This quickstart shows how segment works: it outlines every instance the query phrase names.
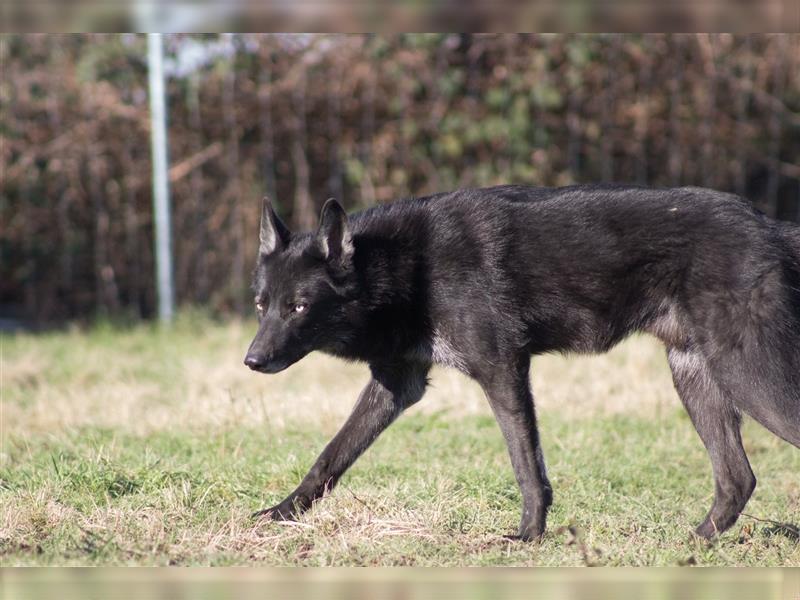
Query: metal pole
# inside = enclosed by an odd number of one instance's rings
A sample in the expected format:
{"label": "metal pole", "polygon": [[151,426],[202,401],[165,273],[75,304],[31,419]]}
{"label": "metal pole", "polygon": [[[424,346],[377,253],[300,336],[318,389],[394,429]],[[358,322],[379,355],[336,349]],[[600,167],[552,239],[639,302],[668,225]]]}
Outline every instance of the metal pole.
{"label": "metal pole", "polygon": [[159,320],[164,324],[172,321],[174,309],[173,279],[168,166],[167,137],[162,35],[157,33],[148,33],[148,63],[151,117],[151,134],[153,177],[153,202],[155,229],[155,249],[158,307]]}

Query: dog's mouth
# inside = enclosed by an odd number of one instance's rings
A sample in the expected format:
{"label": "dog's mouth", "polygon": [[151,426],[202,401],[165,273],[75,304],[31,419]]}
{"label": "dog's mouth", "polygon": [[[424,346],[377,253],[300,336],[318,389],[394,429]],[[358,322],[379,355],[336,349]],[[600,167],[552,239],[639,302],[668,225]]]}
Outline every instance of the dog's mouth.
{"label": "dog's mouth", "polygon": [[283,371],[303,358],[312,350],[312,348],[295,346],[278,356],[262,355],[248,352],[244,360],[244,364],[253,371],[266,374],[274,374]]}
{"label": "dog's mouth", "polygon": [[274,361],[270,361],[265,363],[251,364],[246,363],[251,370],[266,374],[274,374],[284,370],[290,366],[292,362],[284,360],[278,360]]}
{"label": "dog's mouth", "polygon": [[244,364],[252,370],[264,374],[274,374],[283,371],[304,357],[308,352],[276,358],[263,358],[249,355],[245,357]]}

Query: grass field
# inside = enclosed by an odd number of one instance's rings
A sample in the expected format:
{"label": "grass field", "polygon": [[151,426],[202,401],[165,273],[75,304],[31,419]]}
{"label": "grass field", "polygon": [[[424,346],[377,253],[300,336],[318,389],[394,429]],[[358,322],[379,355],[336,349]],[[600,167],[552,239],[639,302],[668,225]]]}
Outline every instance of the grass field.
{"label": "grass field", "polygon": [[555,500],[546,537],[540,545],[504,540],[519,524],[519,494],[501,435],[477,386],[457,373],[435,369],[427,397],[394,424],[344,477],[338,488],[296,524],[252,522],[249,513],[278,501],[296,485],[347,414],[367,376],[367,368],[314,354],[278,376],[252,374],[241,362],[255,324],[251,322],[218,323],[198,315],[184,314],[169,332],[145,325],[123,330],[108,326],[40,335],[5,335],[2,341],[2,444],[0,458],[0,561],[4,565],[678,565],[800,565],[800,544],[790,529],[771,522],[800,523],[800,452],[748,420],[744,427],[745,444],[759,483],[745,518],[712,545],[689,535],[710,505],[713,489],[708,458],[674,392],[661,347],[649,338],[633,338],[604,357],[542,357],[534,360],[533,383]]}

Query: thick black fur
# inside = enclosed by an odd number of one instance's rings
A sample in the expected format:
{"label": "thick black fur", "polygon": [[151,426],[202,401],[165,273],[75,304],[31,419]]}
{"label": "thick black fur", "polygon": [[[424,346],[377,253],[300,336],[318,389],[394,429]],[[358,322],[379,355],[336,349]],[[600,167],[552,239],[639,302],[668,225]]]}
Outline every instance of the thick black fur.
{"label": "thick black fur", "polygon": [[432,362],[455,368],[475,379],[483,388],[506,440],[523,501],[519,538],[540,538],[553,494],[545,470],[529,381],[530,355],[551,352],[603,353],[636,330],[652,333],[666,344],[675,386],[711,458],[716,489],[713,506],[696,532],[709,538],[733,525],[756,485],[739,435],[740,413],[745,413],[788,442],[800,447],[800,227],[771,220],[755,211],[742,198],[701,188],[656,189],[603,185],[552,189],[515,186],[462,190],[372,208],[348,217],[336,201],[325,203],[317,233],[291,234],[265,200],[254,287],[260,325],[244,363],[265,374],[280,371],[315,350],[369,363],[372,374],[351,415],[294,492],[276,506],[259,513],[279,519],[293,518],[328,491],[371,442],[405,409],[422,398]]}

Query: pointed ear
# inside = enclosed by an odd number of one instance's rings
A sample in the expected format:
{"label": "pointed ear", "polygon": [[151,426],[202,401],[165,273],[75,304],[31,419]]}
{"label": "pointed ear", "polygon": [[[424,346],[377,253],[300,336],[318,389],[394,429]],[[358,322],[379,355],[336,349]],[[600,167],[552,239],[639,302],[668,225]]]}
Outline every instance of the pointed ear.
{"label": "pointed ear", "polygon": [[327,261],[342,264],[346,263],[352,256],[354,248],[348,222],[348,218],[343,208],[334,198],[326,200],[321,212],[319,229],[316,235],[317,245],[323,256]]}
{"label": "pointed ear", "polygon": [[260,242],[259,253],[263,255],[269,255],[282,250],[289,244],[290,233],[288,229],[283,223],[275,212],[268,197],[264,197],[263,202],[260,229]]}

